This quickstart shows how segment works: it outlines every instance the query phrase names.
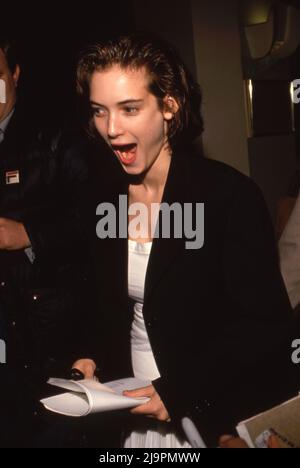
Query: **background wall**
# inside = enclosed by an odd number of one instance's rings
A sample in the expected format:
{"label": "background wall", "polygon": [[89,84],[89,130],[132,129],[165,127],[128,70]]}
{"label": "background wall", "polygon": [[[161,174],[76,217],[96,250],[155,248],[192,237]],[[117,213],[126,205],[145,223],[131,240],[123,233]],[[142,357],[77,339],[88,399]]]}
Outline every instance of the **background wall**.
{"label": "background wall", "polygon": [[203,114],[204,112],[205,131],[203,136],[204,148],[208,157],[226,162],[249,176],[249,166],[247,142],[247,130],[246,123],[242,65],[241,60],[241,47],[238,18],[238,0],[218,0],[202,1],[192,0],[192,25],[194,33],[194,38],[198,78],[202,86],[204,97]]}
{"label": "background wall", "polygon": [[133,0],[133,6],[136,29],[147,30],[156,33],[175,45],[181,56],[183,57],[186,64],[195,77],[197,76],[196,62],[192,21],[192,10],[190,0]]}

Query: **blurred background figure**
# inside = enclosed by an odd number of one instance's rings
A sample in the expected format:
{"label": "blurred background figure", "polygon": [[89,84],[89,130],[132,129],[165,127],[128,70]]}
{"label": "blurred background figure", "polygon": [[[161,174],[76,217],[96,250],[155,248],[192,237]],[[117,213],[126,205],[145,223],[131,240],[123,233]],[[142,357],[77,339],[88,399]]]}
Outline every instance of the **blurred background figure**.
{"label": "blurred background figure", "polygon": [[279,242],[279,246],[281,269],[292,307],[295,309],[300,303],[300,197],[298,196],[291,214]]}
{"label": "blurred background figure", "polygon": [[88,182],[87,143],[80,135],[51,132],[44,126],[42,116],[33,107],[28,108],[16,94],[21,71],[15,46],[10,39],[0,37],[0,77],[5,83],[5,98],[0,105],[0,325],[0,333],[7,339],[7,363],[1,366],[1,411],[0,446],[33,446],[35,436],[41,432],[38,407],[38,402],[43,384],[49,375],[57,374],[70,367],[74,346],[79,344],[82,331],[80,322],[83,307],[87,306],[88,296],[85,292],[87,271],[84,230],[77,218],[77,207]]}
{"label": "blurred background figure", "polygon": [[300,172],[299,167],[293,175],[287,194],[285,197],[280,198],[278,205],[276,225],[276,236],[279,241],[285,228],[293,210],[297,199],[300,187]]}

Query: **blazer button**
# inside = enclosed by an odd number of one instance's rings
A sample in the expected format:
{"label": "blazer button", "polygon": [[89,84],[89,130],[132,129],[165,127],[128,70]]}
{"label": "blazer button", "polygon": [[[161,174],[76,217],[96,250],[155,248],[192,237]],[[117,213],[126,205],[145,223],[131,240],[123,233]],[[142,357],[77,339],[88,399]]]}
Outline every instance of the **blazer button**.
{"label": "blazer button", "polygon": [[3,286],[3,289],[6,285],[5,281],[2,281],[0,284],[2,288]]}

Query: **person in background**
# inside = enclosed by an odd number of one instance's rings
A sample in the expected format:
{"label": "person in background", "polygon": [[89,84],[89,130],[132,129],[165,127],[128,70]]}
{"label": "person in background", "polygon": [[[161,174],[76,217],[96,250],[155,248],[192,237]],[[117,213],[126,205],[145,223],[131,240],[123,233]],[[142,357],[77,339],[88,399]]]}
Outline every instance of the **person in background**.
{"label": "person in background", "polygon": [[[104,381],[133,376],[148,382],[141,388],[124,393],[128,396],[150,398],[148,402],[131,411],[132,415],[123,443],[125,447],[190,447],[181,426],[183,418],[190,418],[208,446],[216,446],[221,435],[232,433],[238,422],[286,398],[289,392],[295,393],[286,377],[290,361],[289,337],[292,313],[280,272],[272,225],[261,192],[251,180],[225,164],[200,157],[191,147],[196,137],[202,135],[203,125],[200,109],[201,94],[198,86],[172,47],[158,38],[141,34],[135,34],[92,45],[82,53],[77,70],[78,90],[89,116],[88,129],[96,141],[104,138],[111,152],[106,156],[99,152],[98,161],[102,174],[96,182],[89,209],[98,215],[91,230],[99,305],[90,324],[89,342],[85,351],[73,365],[91,379],[97,367],[100,380]],[[161,226],[166,220],[165,207],[179,207],[182,214],[188,202],[196,214],[200,203],[204,203],[204,224],[193,217],[195,231],[177,231],[183,222],[181,218],[169,226],[168,235],[162,235]],[[117,228],[104,215],[103,201],[112,206]],[[120,195],[126,196],[128,210],[120,205]],[[127,220],[126,229],[119,225],[122,219]],[[148,215],[141,218],[136,207]],[[155,206],[160,206],[160,213],[151,210]]]}
{"label": "person in background", "polygon": [[300,196],[298,195],[289,219],[279,241],[279,249],[281,270],[287,290],[292,307],[297,310],[300,303]]}
{"label": "person in background", "polygon": [[83,136],[70,134],[62,136],[59,132],[51,134],[42,125],[42,114],[24,106],[17,92],[21,69],[13,43],[8,38],[0,38],[0,74],[2,95],[0,105],[0,301],[1,327],[5,332],[7,355],[7,363],[0,366],[1,386],[0,411],[1,415],[0,446],[33,446],[41,435],[41,423],[38,404],[43,383],[49,376],[58,375],[70,366],[73,359],[73,350],[80,344],[82,311],[88,300],[86,289],[88,269],[85,248],[85,232],[78,218],[79,198],[88,185],[88,144]]}
{"label": "person in background", "polygon": [[300,171],[298,168],[294,174],[291,181],[288,192],[287,196],[280,199],[278,203],[277,215],[276,226],[276,237],[279,241],[285,228],[293,210],[297,199],[300,187]]}

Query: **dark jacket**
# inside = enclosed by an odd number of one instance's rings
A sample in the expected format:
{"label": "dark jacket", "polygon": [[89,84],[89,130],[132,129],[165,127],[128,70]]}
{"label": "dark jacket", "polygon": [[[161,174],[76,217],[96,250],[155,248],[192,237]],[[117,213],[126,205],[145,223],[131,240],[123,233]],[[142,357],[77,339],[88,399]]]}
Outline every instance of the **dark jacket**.
{"label": "dark jacket", "polygon": [[[192,156],[185,152],[177,152],[173,156],[163,198],[166,203],[205,203],[204,223],[205,235],[204,247],[198,250],[186,250],[185,243],[188,239],[177,239],[171,234],[171,239],[154,239],[146,277],[144,307],[144,319],[152,348],[161,377],[153,382],[174,423],[180,423],[181,417],[188,416],[194,420],[208,444],[215,444],[219,435],[233,431],[236,423],[285,397],[292,390],[284,377],[290,362],[290,341],[291,309],[279,269],[271,222],[261,193],[252,181],[235,170],[221,163]],[[97,273],[97,290],[99,294],[99,310],[95,311],[91,341],[90,356],[97,360],[102,381],[124,377],[132,374],[130,347],[130,331],[133,315],[127,291],[127,239],[94,239],[94,256]],[[107,192],[95,192],[95,204],[104,200],[118,205],[118,194],[127,194],[128,184],[116,171],[98,185]]]}
{"label": "dark jacket", "polygon": [[[16,109],[5,134],[5,139],[0,145],[0,217],[12,219],[23,223],[30,239],[35,259],[32,263],[24,251],[0,251],[0,298],[6,311],[6,320],[8,328],[8,365],[28,368],[37,365],[44,369],[62,359],[71,361],[77,338],[81,328],[79,323],[82,306],[87,269],[86,260],[84,229],[78,217],[78,205],[88,183],[88,144],[80,135],[55,136],[40,129],[40,125],[28,119],[27,115]],[[8,184],[7,176],[10,171],[17,171],[19,182]]]}
{"label": "dark jacket", "polygon": [[[0,251],[0,310],[2,325],[1,332],[7,343],[7,363],[0,365],[1,396],[0,401],[1,424],[0,435],[0,446],[35,446],[39,434],[40,445],[66,446],[69,435],[65,433],[64,427],[59,429],[56,418],[50,426],[44,416],[40,419],[38,400],[47,394],[43,383],[49,376],[58,375],[69,369],[82,337],[82,323],[86,317],[82,310],[88,310],[89,293],[87,287],[89,270],[86,249],[85,227],[79,217],[79,206],[89,183],[89,145],[84,137],[76,133],[61,134],[44,130],[40,122],[33,121],[33,113],[23,113],[18,106],[5,132],[5,139],[0,145],[0,217],[12,219],[23,223],[30,239],[35,258],[33,264],[24,251]],[[9,171],[18,175],[12,179],[18,183],[7,183]]]}

